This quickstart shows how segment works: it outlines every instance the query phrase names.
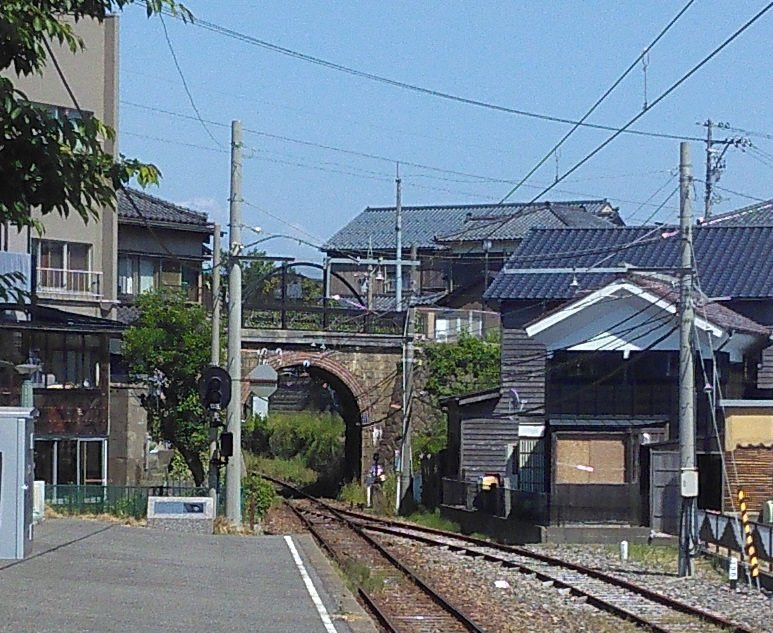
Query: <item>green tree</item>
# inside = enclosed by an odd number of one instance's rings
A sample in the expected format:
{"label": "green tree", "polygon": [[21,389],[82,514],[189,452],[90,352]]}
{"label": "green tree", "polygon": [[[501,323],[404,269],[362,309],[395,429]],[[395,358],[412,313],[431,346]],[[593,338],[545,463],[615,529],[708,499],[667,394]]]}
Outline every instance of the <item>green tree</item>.
{"label": "green tree", "polygon": [[185,461],[197,485],[202,485],[206,473],[201,456],[207,446],[207,424],[203,407],[199,399],[197,385],[199,375],[209,365],[210,355],[211,325],[202,306],[187,304],[184,294],[174,290],[162,289],[142,294],[138,300],[139,318],[126,332],[124,338],[124,354],[133,375],[141,378],[150,388],[151,394],[142,400],[150,423],[150,431],[154,439],[167,441],[177,450]]}
{"label": "green tree", "polygon": [[438,400],[444,397],[469,393],[493,387],[499,384],[500,372],[500,348],[498,336],[489,336],[482,340],[464,332],[455,343],[432,343],[423,347],[427,378],[425,389],[436,405]]}
{"label": "green tree", "polygon": [[424,421],[424,429],[414,435],[413,444],[414,456],[424,453],[436,454],[447,446],[447,426],[445,417],[441,412],[439,400],[445,397],[473,392],[498,386],[500,377],[500,347],[498,335],[489,336],[482,340],[463,332],[457,341],[452,343],[430,343],[423,346],[424,364],[422,373],[426,378],[424,390],[429,398],[429,404],[434,414]]}
{"label": "green tree", "polygon": [[[30,209],[38,209],[42,215],[57,213],[67,217],[72,212],[87,222],[96,216],[99,208],[114,206],[116,190],[136,177],[141,186],[157,182],[160,174],[155,166],[122,156],[114,156],[105,150],[103,144],[115,138],[115,131],[93,116],[72,120],[57,116],[46,108],[30,102],[26,95],[16,88],[12,77],[2,76],[0,82],[0,221],[18,229],[30,226],[41,234],[43,226],[31,216]],[[0,71],[18,76],[41,75],[49,59],[51,42],[66,46],[74,54],[84,48],[84,43],[73,28],[73,23],[89,19],[104,20],[105,16],[130,4],[145,4],[148,17],[165,9],[185,20],[192,18],[190,12],[174,0],[1,0],[0,5]],[[0,278],[0,299],[7,297],[11,278]]]}

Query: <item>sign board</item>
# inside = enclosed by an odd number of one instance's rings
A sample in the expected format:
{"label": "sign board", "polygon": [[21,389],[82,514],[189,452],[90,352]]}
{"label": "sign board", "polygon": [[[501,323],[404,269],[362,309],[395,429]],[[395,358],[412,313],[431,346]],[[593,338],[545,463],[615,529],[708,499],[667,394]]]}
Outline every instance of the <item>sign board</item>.
{"label": "sign board", "polygon": [[729,559],[728,576],[729,581],[738,581],[738,559],[731,557]]}
{"label": "sign board", "polygon": [[203,533],[211,534],[213,530],[215,513],[213,499],[209,497],[167,497],[149,496],[148,500],[147,515],[148,527],[158,528],[173,531]]}
{"label": "sign board", "polygon": [[248,380],[250,387],[250,392],[255,396],[261,398],[268,398],[276,392],[278,383],[278,373],[269,365],[262,364],[255,367],[248,375]]}

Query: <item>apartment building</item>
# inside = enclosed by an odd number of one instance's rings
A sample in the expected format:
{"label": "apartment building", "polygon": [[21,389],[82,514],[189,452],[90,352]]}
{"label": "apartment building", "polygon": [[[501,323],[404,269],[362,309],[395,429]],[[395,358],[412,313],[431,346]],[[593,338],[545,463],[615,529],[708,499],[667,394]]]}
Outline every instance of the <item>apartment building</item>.
{"label": "apartment building", "polygon": [[[0,297],[0,405],[18,404],[22,379],[15,366],[35,363],[41,368],[31,376],[34,386],[34,403],[39,412],[35,425],[35,477],[51,484],[138,484],[143,480],[147,458],[147,420],[140,403],[142,390],[112,368],[120,367],[120,342],[135,297],[141,292],[164,285],[184,287],[191,301],[202,301],[201,267],[212,228],[205,216],[137,191],[119,192],[115,207],[98,209],[95,217],[86,222],[74,213],[68,216],[32,214],[44,224],[44,233],[0,226],[0,272],[27,271],[25,288],[30,298],[20,305]],[[102,23],[85,20],[74,25],[86,48],[76,54],[52,43],[55,56],[81,108],[77,110],[55,68],[47,67],[42,75],[12,78],[16,85],[32,101],[63,117],[94,116],[116,129],[118,118],[118,17],[108,16]],[[106,143],[107,152],[117,154],[117,139]]]}

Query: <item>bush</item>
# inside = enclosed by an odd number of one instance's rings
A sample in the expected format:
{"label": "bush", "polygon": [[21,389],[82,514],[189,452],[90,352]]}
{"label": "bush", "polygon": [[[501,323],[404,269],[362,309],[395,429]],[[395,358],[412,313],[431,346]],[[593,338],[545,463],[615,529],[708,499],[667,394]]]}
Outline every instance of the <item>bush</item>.
{"label": "bush", "polygon": [[345,483],[339,492],[338,497],[339,500],[354,506],[359,505],[364,505],[366,502],[366,491],[364,486],[356,481]]}
{"label": "bush", "polygon": [[250,508],[254,507],[256,518],[262,518],[277,499],[276,492],[272,484],[255,473],[250,473],[242,481],[242,485],[247,507]]}
{"label": "bush", "polygon": [[[284,468],[288,466],[285,462],[300,460],[302,465],[318,473],[321,479],[337,480],[340,476],[344,453],[344,438],[345,428],[343,420],[337,414],[312,412],[296,412],[292,413],[272,413],[268,418],[254,417],[245,422],[244,447],[257,455],[278,460],[277,468]],[[276,478],[284,478],[277,472]]]}

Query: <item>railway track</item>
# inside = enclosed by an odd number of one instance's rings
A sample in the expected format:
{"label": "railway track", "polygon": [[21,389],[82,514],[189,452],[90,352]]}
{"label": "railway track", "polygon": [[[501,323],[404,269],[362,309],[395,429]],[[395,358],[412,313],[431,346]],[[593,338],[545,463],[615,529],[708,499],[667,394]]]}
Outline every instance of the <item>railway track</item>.
{"label": "railway track", "polygon": [[[459,554],[484,560],[524,574],[535,576],[546,584],[568,592],[601,610],[632,622],[655,633],[675,633],[720,630],[742,633],[752,633],[752,629],[729,620],[720,615],[671,598],[666,595],[598,570],[575,564],[556,557],[534,552],[522,547],[502,545],[484,540],[339,508],[329,503],[309,496],[284,482],[267,478],[277,484],[284,486],[305,499],[303,511],[293,504],[295,512],[302,512],[308,521],[311,517],[330,524],[344,523],[379,546],[385,554],[394,558],[385,542],[377,535],[407,539],[432,547],[442,547]],[[446,630],[482,630],[470,628]]]}
{"label": "railway track", "polygon": [[391,553],[354,521],[349,520],[327,507],[318,512],[291,504],[292,509],[315,538],[357,585],[357,593],[387,632],[395,633],[486,633],[485,629],[474,622],[470,616],[455,607],[415,572]]}

